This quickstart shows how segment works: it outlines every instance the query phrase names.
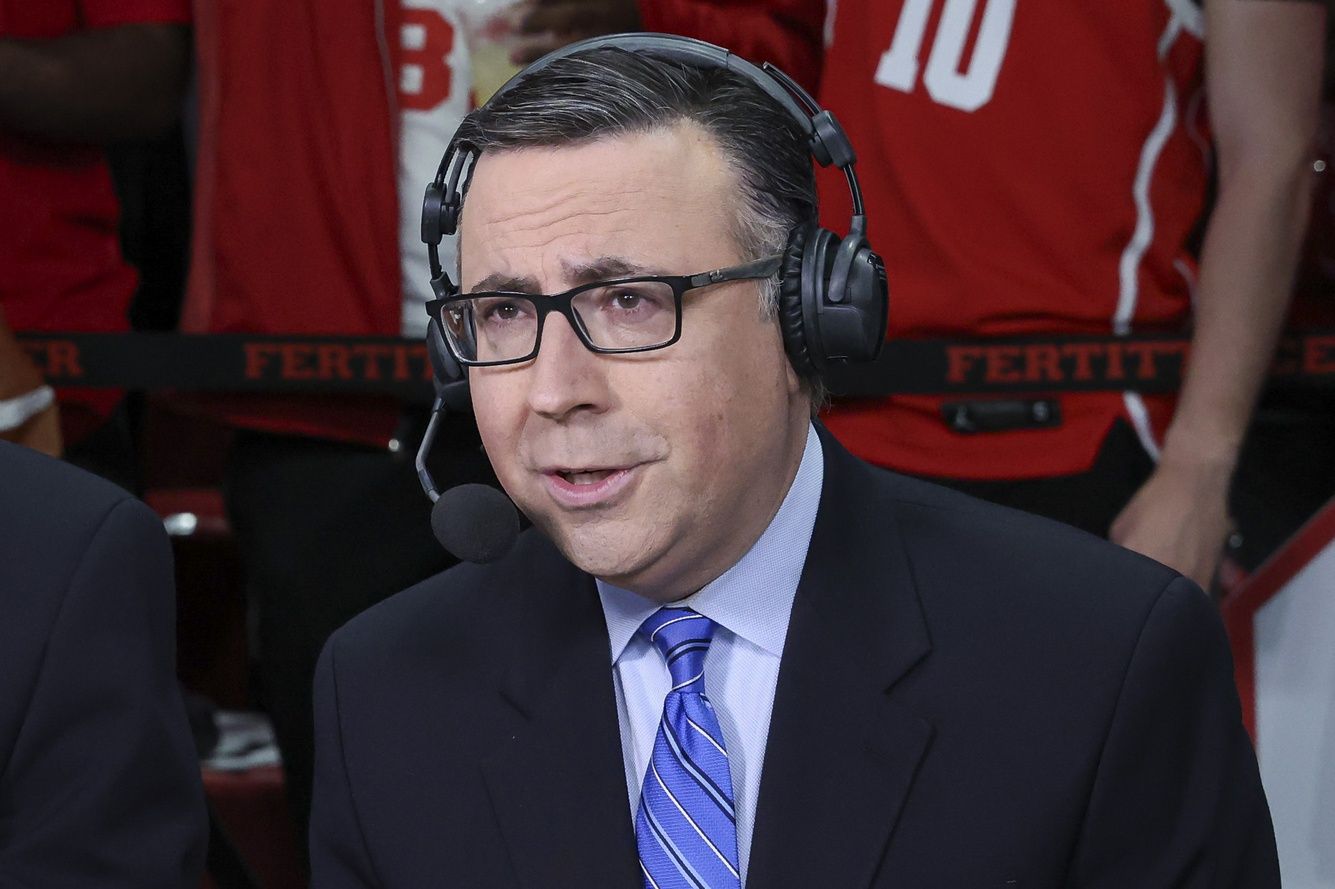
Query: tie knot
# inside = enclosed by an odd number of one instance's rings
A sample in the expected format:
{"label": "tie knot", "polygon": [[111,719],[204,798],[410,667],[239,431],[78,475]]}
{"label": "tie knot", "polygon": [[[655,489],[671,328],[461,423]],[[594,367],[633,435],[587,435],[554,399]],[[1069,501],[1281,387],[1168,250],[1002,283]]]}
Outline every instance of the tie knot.
{"label": "tie knot", "polygon": [[687,608],[662,608],[647,619],[638,632],[657,647],[667,663],[673,682],[673,691],[682,691],[703,693],[704,687],[702,679],[704,659],[716,626],[712,620]]}

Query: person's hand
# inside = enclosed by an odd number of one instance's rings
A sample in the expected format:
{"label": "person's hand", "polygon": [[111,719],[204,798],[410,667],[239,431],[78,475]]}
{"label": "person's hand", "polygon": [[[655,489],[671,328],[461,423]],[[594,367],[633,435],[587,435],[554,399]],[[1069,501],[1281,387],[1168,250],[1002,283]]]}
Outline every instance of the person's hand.
{"label": "person's hand", "polygon": [[58,404],[53,402],[49,407],[39,413],[17,428],[0,434],[0,438],[58,458],[63,455],[63,440],[60,422]]}
{"label": "person's hand", "polygon": [[597,36],[640,30],[641,24],[637,0],[528,0],[520,17],[516,44],[511,53],[511,61],[524,66],[556,49],[576,41]]}
{"label": "person's hand", "polygon": [[1226,541],[1233,527],[1228,511],[1228,495],[1232,466],[1170,462],[1165,459],[1113,522],[1109,536],[1112,541],[1156,560],[1180,572],[1208,591],[1222,557]]}
{"label": "person's hand", "polygon": [[[37,367],[23,350],[0,314],[0,401],[21,396],[42,386],[44,379]],[[0,440],[10,441],[59,458],[64,451],[57,403],[53,404],[15,429],[0,431]]]}

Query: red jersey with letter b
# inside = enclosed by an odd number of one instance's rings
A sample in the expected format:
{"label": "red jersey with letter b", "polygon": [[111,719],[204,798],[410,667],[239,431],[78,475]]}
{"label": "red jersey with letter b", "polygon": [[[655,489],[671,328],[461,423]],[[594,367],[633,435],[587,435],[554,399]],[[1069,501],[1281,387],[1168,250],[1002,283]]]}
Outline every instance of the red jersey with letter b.
{"label": "red jersey with letter b", "polygon": [[[1208,136],[1201,131],[1203,16],[1192,0],[831,0],[827,25],[828,53],[820,97],[844,124],[856,149],[873,243],[886,260],[891,293],[889,336],[903,338],[984,338],[1046,334],[1090,334],[1183,329],[1190,310],[1195,264],[1186,244],[1202,212],[1207,186]],[[827,425],[850,449],[872,462],[912,473],[967,478],[1022,478],[1077,473],[1090,467],[1107,430],[1121,416],[1131,421],[1152,454],[1172,412],[1173,400],[1123,393],[1061,394],[1061,426],[964,435],[951,430],[943,420],[940,398],[914,396],[842,404],[828,412]],[[823,223],[844,227],[849,213],[847,192],[837,177],[821,177]],[[1022,378],[1024,368],[991,369]]]}
{"label": "red jersey with letter b", "polygon": [[[332,5],[321,0],[209,0],[200,3],[196,31],[201,111],[191,279],[181,327],[188,332],[299,335],[424,335],[429,288],[425,246],[420,241],[421,196],[469,103],[470,80],[467,51],[455,30],[456,13],[466,0],[366,0]],[[194,395],[190,400],[238,427],[384,447],[393,434],[402,407],[392,397],[258,394]],[[291,373],[324,373],[292,360]]]}

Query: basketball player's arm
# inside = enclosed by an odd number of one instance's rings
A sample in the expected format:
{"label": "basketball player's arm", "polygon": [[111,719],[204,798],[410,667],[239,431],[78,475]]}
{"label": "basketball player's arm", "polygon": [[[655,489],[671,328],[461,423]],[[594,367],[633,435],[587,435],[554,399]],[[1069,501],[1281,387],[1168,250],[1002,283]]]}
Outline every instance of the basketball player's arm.
{"label": "basketball player's arm", "polygon": [[771,62],[813,94],[817,92],[824,53],[823,32],[826,10],[826,0],[672,0],[640,0],[646,30],[670,32],[704,40],[724,46],[753,63]]}
{"label": "basketball player's arm", "polygon": [[636,0],[528,0],[529,11],[519,23],[520,41],[510,56],[515,64],[526,65],[548,53],[575,41],[609,34],[647,30],[641,23],[640,8]]}
{"label": "basketball player's arm", "polygon": [[188,77],[190,46],[189,29],[173,24],[131,24],[83,31],[48,40],[0,39],[0,130],[52,143],[97,144],[157,136],[177,118]]}
{"label": "basketball player's arm", "polygon": [[514,59],[523,63],[572,40],[618,30],[640,30],[681,35],[716,43],[757,64],[768,60],[814,93],[818,84],[823,53],[822,32],[826,6],[824,0],[620,0],[533,0],[533,11],[524,23],[524,30],[535,36]]}
{"label": "basketball player's arm", "polygon": [[1284,320],[1298,254],[1307,222],[1322,71],[1325,4],[1276,0],[1206,0],[1206,77],[1218,164],[1218,198],[1207,229],[1202,252],[1191,354],[1175,415],[1167,433],[1158,468],[1113,524],[1111,539],[1170,565],[1208,589],[1230,527],[1227,496],[1238,454]]}
{"label": "basketball player's arm", "polygon": [[[42,386],[44,379],[11,331],[6,322],[3,311],[0,311],[0,402],[20,397]],[[54,403],[15,429],[0,430],[0,439],[13,442],[56,457],[62,456],[63,446],[57,405]]]}

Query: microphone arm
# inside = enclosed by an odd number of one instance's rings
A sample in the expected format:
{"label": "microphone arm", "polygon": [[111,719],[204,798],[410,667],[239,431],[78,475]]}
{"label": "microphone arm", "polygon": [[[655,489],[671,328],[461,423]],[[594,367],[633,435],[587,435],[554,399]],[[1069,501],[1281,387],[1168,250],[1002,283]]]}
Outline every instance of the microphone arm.
{"label": "microphone arm", "polygon": [[426,465],[426,458],[433,446],[441,421],[450,410],[457,412],[466,411],[470,404],[467,378],[457,379],[443,383],[437,378],[435,385],[436,396],[432,405],[430,418],[417,452],[414,464],[419,481],[427,497],[434,503],[440,498],[441,492]]}
{"label": "microphone arm", "polygon": [[500,560],[511,549],[520,530],[519,513],[502,490],[487,485],[465,484],[441,491],[425,462],[433,446],[441,421],[451,407],[457,411],[467,402],[467,382],[461,381],[438,386],[429,421],[416,455],[414,465],[423,491],[432,502],[431,523],[433,533],[444,548],[462,561],[484,563]]}
{"label": "microphone arm", "polygon": [[415,458],[415,468],[420,483],[427,497],[434,503],[439,500],[440,492],[426,464],[426,457],[434,444],[440,421],[446,413],[444,396],[438,395],[432,405],[431,416],[423,436]]}

